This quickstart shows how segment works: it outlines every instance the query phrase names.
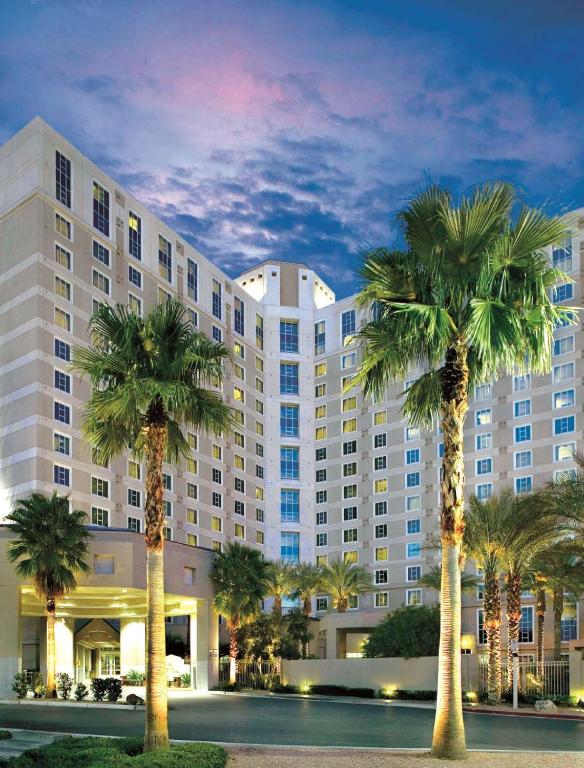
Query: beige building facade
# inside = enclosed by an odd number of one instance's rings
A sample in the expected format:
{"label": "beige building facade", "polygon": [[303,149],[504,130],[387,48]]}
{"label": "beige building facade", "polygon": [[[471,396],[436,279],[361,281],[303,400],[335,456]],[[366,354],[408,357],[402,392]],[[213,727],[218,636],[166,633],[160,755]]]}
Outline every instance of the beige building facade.
{"label": "beige building facade", "polygon": [[[165,467],[167,538],[196,558],[199,551],[217,551],[234,539],[261,549],[266,557],[315,562],[340,556],[368,567],[377,589],[353,601],[346,617],[332,617],[327,595],[315,599],[314,615],[322,620],[315,641],[331,655],[358,654],[357,638],[396,606],[436,602],[437,594],[419,587],[416,580],[438,562],[436,548],[441,440],[439,431],[414,429],[401,419],[399,395],[407,382],[389,389],[383,402],[366,402],[359,390],[345,391],[359,364],[353,336],[361,321],[352,296],[337,302],[333,292],[315,272],[300,263],[266,261],[232,280],[38,117],[0,148],[0,403],[0,517],[8,513],[13,500],[34,490],[69,492],[74,506],[85,510],[92,525],[138,533],[143,530],[143,468],[126,455],[105,468],[95,465],[81,433],[82,406],[89,396],[89,387],[68,369],[73,346],[87,343],[88,319],[98,302],[120,302],[142,312],[170,295],[183,301],[198,329],[234,349],[233,363],[226,372],[222,394],[235,411],[237,425],[233,433],[217,438],[191,433],[192,457],[180,467]],[[582,442],[582,335],[580,325],[557,329],[552,374],[543,377],[511,376],[476,389],[466,423],[466,466],[468,490],[484,498],[507,485],[521,493],[573,468],[572,451]],[[549,257],[573,279],[556,290],[558,301],[581,305],[581,249],[584,238],[583,208],[569,217],[573,235]],[[482,647],[480,595],[466,597],[463,631]],[[534,599],[526,594],[522,624],[523,653],[533,654],[535,634]],[[568,606],[563,629],[566,644],[580,635],[579,608]],[[339,643],[325,636],[330,623]]]}

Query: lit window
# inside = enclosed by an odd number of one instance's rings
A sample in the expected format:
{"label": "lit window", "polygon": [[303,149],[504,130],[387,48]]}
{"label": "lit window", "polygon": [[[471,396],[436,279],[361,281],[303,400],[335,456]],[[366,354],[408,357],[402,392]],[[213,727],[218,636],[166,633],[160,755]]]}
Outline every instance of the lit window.
{"label": "lit window", "polygon": [[415,589],[406,589],[406,606],[416,606],[422,604],[422,590],[417,588]]}
{"label": "lit window", "polygon": [[527,399],[527,400],[514,401],[514,418],[518,418],[530,415],[531,413],[531,400]]}
{"label": "lit window", "polygon": [[389,603],[388,596],[388,592],[375,592],[375,607],[382,608],[388,607]]}
{"label": "lit window", "polygon": [[343,346],[351,341],[356,329],[355,314],[355,310],[351,309],[342,313],[341,318],[341,342]]}
{"label": "lit window", "polygon": [[320,405],[315,407],[315,419],[319,419],[324,418],[327,416],[327,406],[326,404],[324,405]]}
{"label": "lit window", "polygon": [[576,443],[565,443],[563,444],[554,445],[554,462],[569,460],[573,459],[576,449]]}
{"label": "lit window", "polygon": [[373,414],[373,425],[378,426],[383,425],[387,423],[387,411],[381,411]]}
{"label": "lit window", "polygon": [[344,434],[356,431],[357,429],[357,421],[356,417],[351,419],[345,420],[342,423],[342,431]]}
{"label": "lit window", "polygon": [[234,313],[233,317],[234,327],[234,331],[239,334],[243,336],[245,331],[245,310],[244,301],[235,295],[234,300]]}
{"label": "lit window", "polygon": [[515,452],[515,469],[520,469],[530,467],[532,462],[531,453],[530,449],[528,451]]}
{"label": "lit window", "polygon": [[327,391],[327,387],[326,383],[322,383],[324,384],[318,384],[315,388],[315,397],[318,398],[326,396]]}
{"label": "lit window", "polygon": [[264,320],[262,315],[256,313],[256,344],[259,350],[263,350],[264,346]]}
{"label": "lit window", "polygon": [[99,290],[109,296],[110,292],[110,283],[109,278],[101,273],[94,269],[92,272],[92,283],[93,287]]}
{"label": "lit window", "polygon": [[476,411],[475,418],[475,422],[476,426],[482,426],[490,424],[492,419],[491,414],[491,408],[481,409]]}
{"label": "lit window", "polygon": [[315,323],[314,340],[315,345],[315,349],[314,354],[317,355],[325,353],[326,338],[325,325],[325,321],[323,320]]}
{"label": "lit window", "polygon": [[103,234],[109,237],[110,231],[110,196],[109,192],[94,181],[93,184],[93,226]]}
{"label": "lit window", "polygon": [[492,447],[492,433],[484,433],[476,436],[476,451],[491,449]]}
{"label": "lit window", "polygon": [[234,398],[237,402],[244,403],[245,401],[245,395],[244,391],[240,388],[238,387],[234,387],[233,394]]}
{"label": "lit window", "polygon": [[383,478],[374,480],[374,493],[377,494],[382,493],[386,493],[388,489],[388,482],[387,478]]}
{"label": "lit window", "polygon": [[321,377],[325,375],[326,375],[327,370],[327,366],[326,362],[322,362],[315,365],[315,377]]}
{"label": "lit window", "polygon": [[55,192],[56,198],[60,203],[68,208],[71,208],[71,161],[57,150],[55,153],[55,178],[56,190]]}
{"label": "lit window", "polygon": [[325,426],[320,426],[315,428],[315,438],[317,441],[322,440],[327,438],[327,427]]}
{"label": "lit window", "polygon": [[374,551],[374,558],[376,562],[387,561],[388,559],[388,547],[385,546],[381,547],[376,547]]}
{"label": "lit window", "polygon": [[63,310],[55,306],[54,311],[54,321],[55,325],[64,330],[71,332],[71,315]]}
{"label": "lit window", "polygon": [[573,406],[575,403],[575,389],[569,389],[553,393],[553,402],[554,408],[560,408]]}
{"label": "lit window", "polygon": [[141,260],[142,254],[142,222],[140,217],[130,210],[128,216],[128,240],[129,254],[138,260]]}
{"label": "lit window", "polygon": [[351,550],[343,552],[343,561],[347,564],[358,564],[358,554],[357,550]]}

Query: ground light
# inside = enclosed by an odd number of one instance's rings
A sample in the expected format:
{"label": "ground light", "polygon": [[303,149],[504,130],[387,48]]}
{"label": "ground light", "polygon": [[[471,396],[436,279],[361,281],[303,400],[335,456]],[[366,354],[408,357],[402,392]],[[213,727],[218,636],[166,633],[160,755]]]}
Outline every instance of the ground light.
{"label": "ground light", "polygon": [[310,694],[311,688],[311,684],[305,681],[304,681],[299,684],[298,689],[301,694]]}

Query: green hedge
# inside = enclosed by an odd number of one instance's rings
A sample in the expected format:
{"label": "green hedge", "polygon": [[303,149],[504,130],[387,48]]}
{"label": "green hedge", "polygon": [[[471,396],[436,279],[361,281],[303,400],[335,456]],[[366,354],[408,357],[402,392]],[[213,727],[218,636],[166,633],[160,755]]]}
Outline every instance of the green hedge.
{"label": "green hedge", "polygon": [[94,738],[66,738],[42,748],[27,751],[19,757],[8,760],[5,764],[10,768],[225,768],[228,756],[222,747],[209,744],[184,744],[173,746],[167,751],[161,751],[142,753],[142,738],[118,739]]}

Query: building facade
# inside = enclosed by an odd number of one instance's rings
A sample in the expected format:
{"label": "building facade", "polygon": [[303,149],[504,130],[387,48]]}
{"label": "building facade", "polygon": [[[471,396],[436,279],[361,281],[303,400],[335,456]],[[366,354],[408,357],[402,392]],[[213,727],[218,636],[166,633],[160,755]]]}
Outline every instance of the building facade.
{"label": "building facade", "polygon": [[[35,490],[69,492],[74,506],[85,510],[93,526],[143,531],[143,468],[127,455],[106,467],[96,466],[81,433],[82,406],[89,396],[89,384],[72,375],[68,367],[74,345],[87,344],[89,316],[100,302],[120,302],[141,313],[171,295],[183,301],[198,329],[233,349],[233,363],[226,372],[222,395],[235,411],[236,429],[222,438],[189,433],[193,456],[180,467],[165,467],[166,538],[183,545],[218,550],[233,539],[260,548],[267,558],[315,562],[339,556],[369,568],[376,590],[352,601],[347,617],[332,616],[327,595],[317,596],[313,610],[322,620],[318,641],[328,654],[358,654],[358,639],[391,608],[437,601],[435,592],[418,587],[418,578],[439,562],[435,545],[438,526],[441,443],[440,431],[414,429],[401,418],[399,396],[408,382],[390,387],[384,400],[372,404],[349,385],[359,365],[354,335],[361,321],[352,296],[337,302],[333,292],[315,272],[300,263],[267,261],[231,280],[38,117],[0,148],[1,337],[0,344],[2,421],[1,430],[0,516],[7,514],[13,499]],[[572,452],[582,439],[582,333],[578,325],[556,331],[552,374],[543,377],[511,376],[476,388],[465,428],[467,489],[483,498],[509,485],[519,494],[574,468]],[[581,248],[584,241],[584,211],[571,215],[572,237],[549,257],[573,278],[554,292],[558,302],[581,305]],[[465,598],[464,631],[479,647],[483,639],[479,594]],[[521,629],[526,653],[535,640],[535,608],[527,595]],[[562,628],[566,641],[578,636],[578,611],[569,610]]]}

